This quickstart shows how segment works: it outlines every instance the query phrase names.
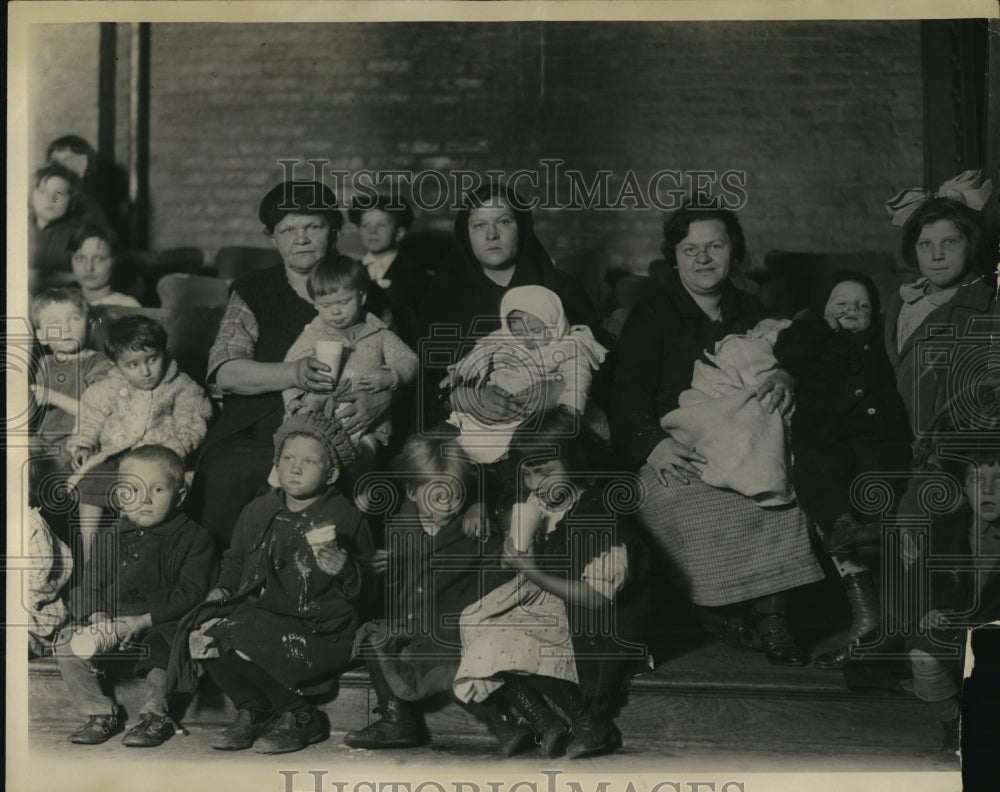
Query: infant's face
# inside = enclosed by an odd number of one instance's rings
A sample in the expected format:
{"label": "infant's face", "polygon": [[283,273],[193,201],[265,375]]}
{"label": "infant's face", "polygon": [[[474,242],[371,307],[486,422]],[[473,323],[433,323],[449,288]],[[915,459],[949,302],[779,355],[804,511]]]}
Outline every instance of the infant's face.
{"label": "infant's face", "polygon": [[842,328],[851,332],[859,332],[869,328],[872,320],[872,312],[871,301],[866,288],[862,284],[851,281],[843,281],[835,286],[831,293],[825,308],[824,315],[835,317]]}
{"label": "infant's face", "polygon": [[966,497],[975,516],[983,522],[996,524],[1000,519],[1000,464],[992,464],[970,469],[966,475],[963,487]]}
{"label": "infant's face", "polygon": [[54,353],[75,353],[81,350],[87,338],[87,316],[71,302],[49,304],[39,311],[36,316],[37,336],[40,342],[47,345]]}
{"label": "infant's face", "polygon": [[328,295],[317,296],[314,300],[318,315],[323,323],[337,330],[343,330],[357,323],[361,320],[365,296],[362,292],[353,289],[341,288]]}
{"label": "infant's face", "polygon": [[36,186],[32,193],[31,204],[33,210],[42,227],[54,222],[67,214],[71,200],[71,190],[69,182],[59,176],[52,176]]}
{"label": "infant's face", "polygon": [[532,314],[518,310],[512,310],[507,316],[508,325],[513,335],[521,340],[528,349],[536,349],[550,343],[552,339],[551,334],[545,324]]}
{"label": "infant's face", "polygon": [[183,485],[174,481],[166,467],[154,461],[139,459],[125,459],[119,467],[119,483],[116,489],[116,495],[120,511],[139,527],[151,527],[159,525],[167,520],[180,504],[184,491]]}

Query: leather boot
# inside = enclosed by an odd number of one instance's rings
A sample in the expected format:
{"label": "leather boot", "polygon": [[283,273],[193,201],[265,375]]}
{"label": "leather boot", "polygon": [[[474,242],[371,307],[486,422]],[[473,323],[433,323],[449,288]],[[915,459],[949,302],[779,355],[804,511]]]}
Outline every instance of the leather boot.
{"label": "leather boot", "polygon": [[766,657],[773,664],[785,666],[802,666],[806,664],[806,656],[790,633],[785,619],[786,603],[785,592],[755,600],[753,607],[756,618],[756,625]]}
{"label": "leather boot", "polygon": [[412,703],[400,699],[390,695],[375,711],[381,713],[381,718],[368,726],[348,732],[343,742],[350,747],[371,749],[419,747],[430,743],[430,737],[422,718]]}
{"label": "leather boot", "polygon": [[546,758],[554,758],[564,752],[567,733],[566,724],[553,711],[542,696],[532,688],[518,683],[508,683],[508,701],[516,712],[523,717],[532,730],[542,753]]}
{"label": "leather boot", "polygon": [[841,580],[851,606],[853,622],[844,644],[836,649],[819,655],[814,661],[814,665],[822,669],[835,670],[842,669],[850,657],[851,646],[869,641],[877,636],[881,627],[881,607],[873,578],[868,571],[846,574]]}
{"label": "leather boot", "polygon": [[835,519],[832,527],[823,533],[824,548],[828,553],[833,554],[865,546],[876,546],[880,544],[882,536],[881,525],[877,523],[863,523],[859,521],[851,514],[842,514]]}
{"label": "leather boot", "polygon": [[534,746],[534,732],[514,717],[507,717],[488,703],[464,702],[456,699],[459,705],[487,727],[491,734],[497,739],[501,754],[505,757],[510,757],[528,750]]}

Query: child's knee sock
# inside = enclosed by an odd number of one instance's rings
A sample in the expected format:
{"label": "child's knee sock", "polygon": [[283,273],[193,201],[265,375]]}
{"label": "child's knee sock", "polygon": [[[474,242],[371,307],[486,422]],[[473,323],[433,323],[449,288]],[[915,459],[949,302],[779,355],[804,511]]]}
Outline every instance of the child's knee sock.
{"label": "child's knee sock", "polygon": [[959,717],[960,705],[960,691],[947,667],[932,656],[919,649],[911,649],[908,656],[913,676],[913,686],[916,697],[926,702],[937,719],[944,722],[950,722]]}

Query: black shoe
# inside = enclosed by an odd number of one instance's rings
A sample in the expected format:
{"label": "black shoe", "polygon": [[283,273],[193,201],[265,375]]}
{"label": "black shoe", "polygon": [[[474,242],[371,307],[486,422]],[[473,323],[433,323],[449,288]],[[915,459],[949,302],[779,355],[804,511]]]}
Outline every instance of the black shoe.
{"label": "black shoe", "polygon": [[543,756],[550,759],[563,754],[568,736],[568,731],[565,723],[549,706],[542,695],[530,687],[514,683],[508,693],[508,699],[512,707],[522,715],[534,733],[535,739]]}
{"label": "black shoe", "polygon": [[122,723],[117,714],[90,715],[86,724],[70,735],[68,739],[71,743],[86,745],[95,745],[103,743],[122,730]]}
{"label": "black shoe", "polygon": [[567,747],[566,752],[567,758],[573,759],[615,752],[623,744],[622,735],[620,731],[610,718],[588,714],[573,724],[573,738]]}
{"label": "black shoe", "polygon": [[852,611],[852,625],[842,645],[835,649],[817,656],[813,662],[816,667],[826,670],[838,670],[843,668],[851,657],[851,647],[864,643],[869,643],[878,637],[881,627],[881,607],[874,580],[869,572],[864,571],[845,575],[841,580]]}
{"label": "black shoe", "polygon": [[951,758],[955,757],[960,750],[960,719],[957,718],[951,721],[942,722],[944,735],[942,744],[940,749],[940,753],[945,756]]}
{"label": "black shoe", "polygon": [[311,744],[319,742],[326,738],[326,730],[323,718],[316,708],[311,707],[305,710],[282,713],[274,722],[270,730],[254,742],[253,747],[255,752],[263,754],[275,754],[292,752],[300,750]]}
{"label": "black shoe", "polygon": [[407,748],[424,746],[430,742],[430,736],[422,720],[412,704],[395,697],[389,697],[378,710],[382,716],[379,720],[365,727],[348,732],[344,739],[345,744],[353,748],[379,749],[388,748]]}
{"label": "black shoe", "polygon": [[210,740],[208,744],[212,749],[233,751],[249,749],[253,746],[256,739],[267,733],[272,727],[277,716],[273,715],[255,723],[250,711],[242,709],[238,712],[236,721],[229,727]]}
{"label": "black shoe", "polygon": [[129,747],[155,747],[162,744],[179,730],[178,726],[167,714],[147,713],[141,715],[137,724],[126,732],[122,739],[122,744]]}
{"label": "black shoe", "polygon": [[882,531],[880,523],[862,523],[849,514],[842,514],[836,518],[832,527],[823,534],[823,544],[826,551],[831,554],[841,553],[861,547],[880,545],[882,538]]}
{"label": "black shoe", "polygon": [[758,614],[758,633],[761,639],[763,651],[768,659],[772,664],[784,666],[805,666],[807,661],[804,652],[798,645],[788,630],[783,613]]}

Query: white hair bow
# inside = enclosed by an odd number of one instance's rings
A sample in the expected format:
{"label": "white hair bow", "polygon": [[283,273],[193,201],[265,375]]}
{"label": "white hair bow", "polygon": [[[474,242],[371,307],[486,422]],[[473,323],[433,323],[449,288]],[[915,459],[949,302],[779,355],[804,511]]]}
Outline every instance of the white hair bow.
{"label": "white hair bow", "polygon": [[943,183],[936,192],[918,189],[903,189],[884,204],[894,226],[902,226],[923,202],[934,197],[943,197],[955,200],[966,205],[977,212],[982,209],[989,197],[992,189],[992,181],[983,178],[982,170],[967,170],[957,176]]}

